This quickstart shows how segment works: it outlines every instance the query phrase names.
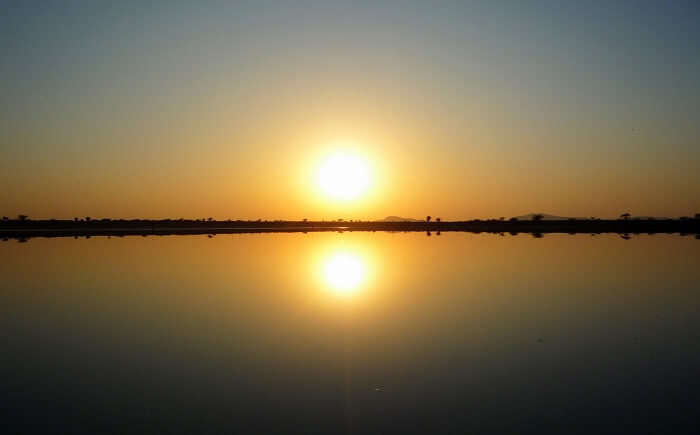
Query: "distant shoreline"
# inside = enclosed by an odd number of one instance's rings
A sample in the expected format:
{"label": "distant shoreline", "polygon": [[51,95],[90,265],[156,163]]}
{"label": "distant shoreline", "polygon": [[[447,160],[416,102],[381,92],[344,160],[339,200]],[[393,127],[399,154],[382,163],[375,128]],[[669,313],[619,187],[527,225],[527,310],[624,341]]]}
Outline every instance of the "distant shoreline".
{"label": "distant shoreline", "polygon": [[169,220],[92,220],[88,221],[50,220],[14,220],[0,221],[0,239],[27,239],[37,237],[131,236],[258,233],[327,232],[358,231],[407,232],[461,232],[507,234],[529,233],[536,237],[548,233],[576,234],[580,233],[589,234],[615,233],[625,236],[639,234],[675,233],[700,236],[700,220],[696,219],[677,220],[532,220],[526,221],[484,220],[428,222],[316,221],[215,221]]}

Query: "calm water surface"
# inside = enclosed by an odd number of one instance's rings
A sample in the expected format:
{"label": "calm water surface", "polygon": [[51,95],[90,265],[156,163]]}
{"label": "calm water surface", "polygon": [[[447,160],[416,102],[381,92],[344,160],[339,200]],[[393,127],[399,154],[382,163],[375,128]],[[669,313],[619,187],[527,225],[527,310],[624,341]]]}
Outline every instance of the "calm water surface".
{"label": "calm water surface", "polygon": [[316,233],[288,234],[56,239],[32,239],[28,243],[0,242],[0,424],[9,433],[407,433],[691,433],[700,409],[700,241],[690,237],[659,235],[622,240],[619,236],[508,236],[465,234]]}

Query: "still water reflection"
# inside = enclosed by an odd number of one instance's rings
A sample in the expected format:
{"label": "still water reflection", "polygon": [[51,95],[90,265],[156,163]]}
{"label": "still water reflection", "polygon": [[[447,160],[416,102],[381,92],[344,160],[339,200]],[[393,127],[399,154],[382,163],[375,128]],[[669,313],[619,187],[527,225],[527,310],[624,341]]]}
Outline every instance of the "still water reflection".
{"label": "still water reflection", "polygon": [[330,289],[338,293],[345,294],[351,294],[356,291],[365,278],[365,264],[362,258],[353,253],[341,252],[337,252],[328,258],[325,262],[323,268],[323,273]]}
{"label": "still water reflection", "polygon": [[0,334],[2,349],[0,356],[0,420],[14,433],[392,433],[509,433],[690,432],[699,403],[700,242],[692,238],[658,235],[623,240],[616,236],[506,236],[448,233],[429,238],[422,234],[360,233],[279,234],[67,239],[32,239],[28,243],[0,242]]}

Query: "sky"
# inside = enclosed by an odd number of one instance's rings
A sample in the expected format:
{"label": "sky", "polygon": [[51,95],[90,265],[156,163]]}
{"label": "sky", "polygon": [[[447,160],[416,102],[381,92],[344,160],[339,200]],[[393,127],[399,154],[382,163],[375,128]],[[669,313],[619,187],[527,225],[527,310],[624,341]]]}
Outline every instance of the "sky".
{"label": "sky", "polygon": [[[700,213],[700,3],[693,1],[381,1],[98,1],[4,1],[0,29],[0,215],[26,214],[33,218],[108,217],[254,219],[376,219],[391,215],[453,219],[486,218],[541,212],[564,216],[616,217],[626,211],[634,215],[679,216]],[[371,178],[366,191],[352,199],[328,198],[319,188],[316,175],[324,159],[339,151],[358,157],[366,164]]]}

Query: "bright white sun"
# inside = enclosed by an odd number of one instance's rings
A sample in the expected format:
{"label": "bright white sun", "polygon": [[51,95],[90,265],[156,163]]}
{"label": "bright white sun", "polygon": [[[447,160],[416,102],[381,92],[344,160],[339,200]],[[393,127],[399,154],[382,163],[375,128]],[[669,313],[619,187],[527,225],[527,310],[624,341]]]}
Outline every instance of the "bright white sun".
{"label": "bright white sun", "polygon": [[338,199],[352,199],[363,193],[367,188],[369,184],[369,172],[367,164],[361,159],[355,156],[346,154],[335,154],[324,161],[319,170],[318,177],[318,181],[319,185],[324,192],[331,197]]}
{"label": "bright white sun", "polygon": [[365,270],[363,262],[357,256],[347,253],[337,253],[328,259],[325,263],[323,268],[325,279],[336,292],[345,294],[353,292],[365,278]]}

